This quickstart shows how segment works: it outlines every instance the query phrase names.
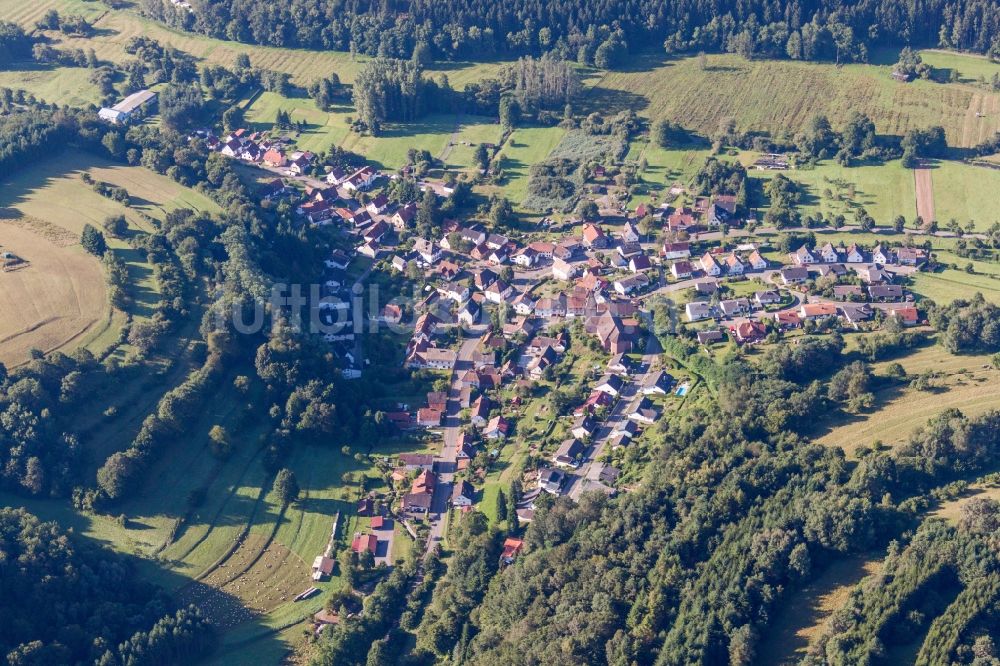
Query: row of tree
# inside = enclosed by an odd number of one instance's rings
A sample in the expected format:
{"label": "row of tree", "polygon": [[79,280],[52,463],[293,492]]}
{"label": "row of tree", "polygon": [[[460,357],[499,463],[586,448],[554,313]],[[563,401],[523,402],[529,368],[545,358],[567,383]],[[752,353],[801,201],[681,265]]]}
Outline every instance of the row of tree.
{"label": "row of tree", "polygon": [[443,58],[488,58],[500,55],[558,53],[563,57],[604,68],[623,64],[627,50],[661,45],[669,52],[730,50],[744,55],[803,59],[866,60],[868,46],[895,43],[923,46],[935,45],[984,52],[997,48],[1000,27],[993,0],[933,0],[916,7],[901,0],[884,0],[846,5],[831,0],[725,3],[693,2],[666,6],[654,0],[606,0],[602,2],[519,0],[455,0],[451,2],[384,0],[360,0],[347,8],[317,0],[287,0],[277,3],[264,0],[192,0],[192,11],[175,7],[167,0],[141,0],[140,9],[147,16],[176,27],[224,39],[269,45],[329,49],[400,58],[423,57],[426,51]]}

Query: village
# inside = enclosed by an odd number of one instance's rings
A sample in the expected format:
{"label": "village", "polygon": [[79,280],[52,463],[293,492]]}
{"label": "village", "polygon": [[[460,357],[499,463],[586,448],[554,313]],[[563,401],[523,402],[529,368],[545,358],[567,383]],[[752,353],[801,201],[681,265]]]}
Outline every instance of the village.
{"label": "village", "polygon": [[[396,429],[437,443],[435,452],[401,454],[394,461],[393,492],[364,499],[357,514],[370,517],[369,529],[350,535],[352,553],[373,563],[392,564],[393,520],[400,520],[410,534],[426,533],[428,550],[444,539],[449,521],[481,504],[488,473],[509,443],[517,441],[520,418],[539,387],[552,384],[556,369],[573,348],[594,348],[579,401],[556,417],[544,440],[530,444],[530,467],[518,481],[521,491],[511,505],[520,524],[531,522],[539,498],[564,495],[576,500],[584,491],[622,492],[621,471],[611,461],[686,399],[698,383],[698,376],[663,364],[650,307],[658,298],[670,301],[677,332],[709,352],[726,345],[756,346],[800,330],[871,330],[886,325],[910,327],[922,321],[918,305],[906,288],[908,277],[934,260],[924,247],[806,242],[783,252],[731,195],[697,196],[680,184],[671,189],[670,201],[613,207],[605,196],[593,217],[565,219],[557,233],[548,217],[534,230],[492,230],[485,221],[445,219],[431,236],[416,227],[422,200],[391,201],[390,184],[407,173],[386,174],[370,166],[319,169],[316,156],[263,134],[237,130],[222,138],[207,137],[209,146],[229,158],[254,165],[268,174],[258,192],[261,202],[286,203],[307,225],[337,230],[346,241],[325,258],[324,302],[318,306],[331,321],[357,321],[349,289],[378,272],[407,283],[415,297],[398,296],[359,317],[406,331],[405,368],[440,379],[422,405],[403,405],[386,415]],[[342,364],[345,378],[359,378],[370,363],[356,329],[323,334]],[[444,201],[456,190],[448,181],[419,180],[419,190]],[[512,536],[505,544],[503,562],[513,562],[524,543]],[[779,156],[767,155],[755,168],[783,170],[789,166]],[[329,575],[334,562],[327,556],[317,557],[314,576]],[[597,167],[591,177],[600,182],[604,170]]]}

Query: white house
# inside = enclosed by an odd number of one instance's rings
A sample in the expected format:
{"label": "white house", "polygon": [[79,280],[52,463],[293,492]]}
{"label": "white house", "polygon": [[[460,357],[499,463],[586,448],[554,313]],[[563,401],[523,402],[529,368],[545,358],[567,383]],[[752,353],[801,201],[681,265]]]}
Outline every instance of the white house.
{"label": "white house", "polygon": [[832,244],[828,242],[821,249],[819,253],[824,263],[836,263],[839,261],[839,257],[838,253]]}
{"label": "white house", "polygon": [[432,264],[438,261],[441,257],[441,251],[434,243],[426,239],[418,238],[414,243],[413,248],[425,263]]}
{"label": "white house", "polygon": [[891,264],[893,258],[891,250],[887,249],[883,245],[879,244],[874,247],[872,253],[872,262],[884,265]]}
{"label": "white house", "polygon": [[661,254],[664,259],[672,260],[675,259],[685,259],[691,256],[690,246],[690,242],[665,242],[661,250]]}
{"label": "white house", "polygon": [[721,268],[715,258],[711,254],[707,253],[700,260],[701,269],[708,275],[713,276],[719,276],[722,272]]}
{"label": "white house", "polygon": [[693,301],[686,304],[685,311],[688,321],[691,322],[697,321],[711,317],[713,314],[713,308],[709,303],[701,301]]}
{"label": "white house", "polygon": [[625,243],[635,243],[640,241],[640,235],[635,225],[630,222],[626,222],[623,228],[621,235],[622,241]]}
{"label": "white house", "polygon": [[562,259],[557,257],[553,260],[552,267],[552,274],[556,279],[563,280],[572,280],[578,273],[578,268]]}
{"label": "white house", "polygon": [[671,267],[670,271],[675,279],[681,279],[690,278],[693,272],[693,268],[690,262],[686,261],[675,261]]}
{"label": "white house", "polygon": [[766,269],[768,266],[767,260],[761,255],[759,251],[755,249],[748,257],[748,262],[752,269],[757,271]]}

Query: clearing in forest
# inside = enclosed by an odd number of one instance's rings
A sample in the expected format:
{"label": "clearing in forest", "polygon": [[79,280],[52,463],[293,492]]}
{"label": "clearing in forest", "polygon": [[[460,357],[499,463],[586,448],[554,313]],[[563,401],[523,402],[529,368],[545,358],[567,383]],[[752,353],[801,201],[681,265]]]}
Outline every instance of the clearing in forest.
{"label": "clearing in forest", "polygon": [[805,655],[810,644],[821,635],[824,626],[831,614],[843,606],[854,586],[864,577],[878,572],[882,565],[881,554],[863,553],[840,559],[832,563],[806,586],[791,593],[779,606],[772,622],[763,635],[758,651],[758,663],[782,666],[798,663]]}
{"label": "clearing in forest", "polygon": [[[911,377],[928,371],[939,373],[930,390],[919,390],[906,386],[894,386],[876,392],[876,409],[869,413],[844,417],[816,441],[822,444],[841,447],[851,457],[860,446],[870,447],[876,440],[890,446],[904,443],[917,427],[945,409],[955,408],[970,416],[980,414],[990,409],[1000,408],[1000,394],[995,389],[998,371],[992,368],[986,355],[953,355],[936,345],[921,350],[907,358],[897,359]],[[888,363],[879,363],[874,369],[878,373]]]}

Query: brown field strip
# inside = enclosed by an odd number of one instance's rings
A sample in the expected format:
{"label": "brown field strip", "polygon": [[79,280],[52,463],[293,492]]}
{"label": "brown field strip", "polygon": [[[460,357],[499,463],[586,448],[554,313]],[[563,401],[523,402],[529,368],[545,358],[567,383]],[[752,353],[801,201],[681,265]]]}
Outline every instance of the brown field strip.
{"label": "brown field strip", "polygon": [[919,168],[914,170],[917,215],[927,222],[935,219],[934,195],[931,170],[927,168]]}

